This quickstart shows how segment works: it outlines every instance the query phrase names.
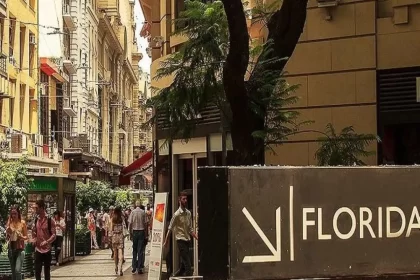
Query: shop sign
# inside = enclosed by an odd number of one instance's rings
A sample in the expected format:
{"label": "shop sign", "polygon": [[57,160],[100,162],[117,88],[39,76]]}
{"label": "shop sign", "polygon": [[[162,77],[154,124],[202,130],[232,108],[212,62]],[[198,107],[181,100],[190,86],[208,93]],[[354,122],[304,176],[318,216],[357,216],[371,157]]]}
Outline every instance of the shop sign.
{"label": "shop sign", "polygon": [[38,191],[48,192],[49,191],[54,192],[52,191],[57,191],[58,180],[55,178],[34,178],[29,188],[29,191],[35,192]]}
{"label": "shop sign", "polygon": [[420,167],[397,168],[391,167],[367,168],[229,168],[230,212],[230,267],[231,279],[239,280],[250,279],[277,279],[324,278],[387,275],[420,274],[420,267],[418,263],[420,248]]}

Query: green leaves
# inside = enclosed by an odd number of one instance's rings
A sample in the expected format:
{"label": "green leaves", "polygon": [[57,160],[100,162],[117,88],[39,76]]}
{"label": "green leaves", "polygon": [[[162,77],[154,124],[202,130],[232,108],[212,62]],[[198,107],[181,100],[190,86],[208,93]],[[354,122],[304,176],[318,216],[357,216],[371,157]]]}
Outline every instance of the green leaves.
{"label": "green leaves", "polygon": [[319,138],[320,146],[315,155],[318,161],[318,164],[322,166],[337,166],[366,165],[360,158],[363,157],[367,157],[375,154],[375,152],[367,151],[367,148],[372,141],[380,142],[381,140],[378,136],[371,134],[357,134],[352,126],[344,127],[338,135],[332,124],[330,122],[326,127],[326,132],[324,137]]}
{"label": "green leaves", "polygon": [[[154,89],[153,97],[146,102],[146,107],[154,108],[156,113],[146,125],[158,124],[168,132],[168,142],[176,138],[189,139],[194,132],[197,122],[197,118],[204,107],[214,103],[222,113],[225,119],[230,123],[230,107],[226,100],[222,82],[222,74],[229,47],[229,28],[224,8],[221,1],[215,1],[211,3],[202,3],[201,1],[187,0],[185,4],[186,8],[175,21],[176,28],[175,35],[186,36],[188,40],[182,44],[179,50],[162,61],[156,76],[156,80],[173,75],[173,83],[164,89]],[[265,124],[263,129],[252,133],[253,137],[263,139],[266,147],[273,143],[280,143],[289,135],[298,129],[299,125],[295,123],[298,112],[284,109],[286,106],[294,103],[298,100],[293,94],[297,87],[287,83],[282,72],[270,70],[269,66],[287,58],[271,58],[273,42],[269,41],[263,44],[258,41],[250,39],[250,54],[249,69],[251,78],[246,82],[248,94],[252,104],[250,104],[255,115]],[[252,9],[253,17],[266,21],[280,6],[280,1],[275,1],[268,5],[262,2]]]}
{"label": "green leaves", "polygon": [[8,218],[9,210],[10,206],[14,204],[18,204],[22,210],[22,211],[26,211],[27,201],[27,195],[28,191],[31,181],[27,176],[27,166],[28,162],[26,157],[23,157],[17,160],[0,159],[0,216],[4,221]]}
{"label": "green leaves", "polygon": [[77,207],[78,211],[82,213],[89,210],[90,207],[96,210],[107,209],[111,206],[120,206],[124,208],[132,204],[134,197],[130,190],[112,189],[110,184],[106,182],[96,181],[89,181],[88,185],[77,181],[76,190]]}
{"label": "green leaves", "polygon": [[169,140],[179,136],[185,139],[190,138],[195,128],[197,116],[204,107],[211,103],[221,105],[224,101],[224,97],[221,76],[223,65],[227,53],[228,35],[228,26],[222,3],[218,1],[206,4],[199,1],[185,1],[186,8],[175,21],[177,28],[175,35],[186,36],[188,40],[180,47],[179,51],[169,56],[166,60],[162,62],[155,78],[156,80],[173,75],[173,81],[171,85],[162,89],[155,89],[155,96],[146,102],[146,107],[153,107],[157,113],[150,121],[148,125],[157,123],[158,116],[163,120],[169,133]]}

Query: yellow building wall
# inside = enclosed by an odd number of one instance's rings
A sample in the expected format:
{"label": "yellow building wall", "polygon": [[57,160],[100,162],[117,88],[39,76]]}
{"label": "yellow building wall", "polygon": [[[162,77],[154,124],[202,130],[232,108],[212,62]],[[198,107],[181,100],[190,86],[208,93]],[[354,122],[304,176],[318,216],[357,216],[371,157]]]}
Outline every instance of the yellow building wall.
{"label": "yellow building wall", "polygon": [[[15,98],[11,99],[4,99],[2,111],[2,125],[8,127],[11,125],[15,130],[19,130],[26,134],[38,133],[38,108],[36,100],[38,88],[37,82],[38,78],[38,50],[35,44],[33,54],[34,55],[32,68],[30,67],[29,58],[29,33],[35,34],[36,42],[38,37],[37,18],[37,1],[33,0],[27,1],[13,0],[8,2],[8,17],[17,19],[15,20],[5,20],[4,23],[2,52],[9,56],[9,27],[11,22],[14,22],[15,26],[14,34],[13,55],[16,61],[15,66],[7,61],[7,70],[9,77],[7,92]],[[21,27],[25,27],[25,31],[24,36],[21,36]],[[21,44],[22,46],[23,56],[21,56]]]}

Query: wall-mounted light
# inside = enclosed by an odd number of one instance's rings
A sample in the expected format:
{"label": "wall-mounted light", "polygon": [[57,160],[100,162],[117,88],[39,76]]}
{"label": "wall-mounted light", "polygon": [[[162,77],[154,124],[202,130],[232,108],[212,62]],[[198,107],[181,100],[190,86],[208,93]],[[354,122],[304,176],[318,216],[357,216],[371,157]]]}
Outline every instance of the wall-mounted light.
{"label": "wall-mounted light", "polygon": [[337,6],[338,6],[338,4],[339,0],[317,0],[319,9],[320,8],[324,8],[326,12],[325,20],[329,20],[328,21],[332,19],[332,15],[331,13],[333,8]]}

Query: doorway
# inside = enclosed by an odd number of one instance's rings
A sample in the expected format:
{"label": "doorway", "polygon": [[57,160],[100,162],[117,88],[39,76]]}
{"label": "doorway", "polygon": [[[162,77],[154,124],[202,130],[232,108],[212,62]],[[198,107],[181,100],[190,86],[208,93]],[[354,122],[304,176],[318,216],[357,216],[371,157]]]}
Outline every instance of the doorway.
{"label": "doorway", "polygon": [[[187,193],[188,202],[187,209],[191,212],[194,230],[198,233],[197,196],[197,173],[198,167],[207,165],[207,157],[206,153],[198,153],[196,154],[183,154],[174,156],[174,163],[173,194],[172,198],[173,204],[172,205],[173,214],[178,208],[178,195],[181,191]],[[198,264],[199,260],[198,251],[198,243],[195,239],[190,247],[190,251],[194,274],[194,275],[198,275]],[[174,246],[173,255],[173,271],[177,271],[179,268],[179,261],[178,250],[176,246],[176,242],[173,242]]]}

